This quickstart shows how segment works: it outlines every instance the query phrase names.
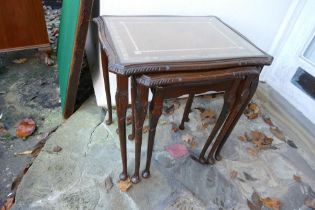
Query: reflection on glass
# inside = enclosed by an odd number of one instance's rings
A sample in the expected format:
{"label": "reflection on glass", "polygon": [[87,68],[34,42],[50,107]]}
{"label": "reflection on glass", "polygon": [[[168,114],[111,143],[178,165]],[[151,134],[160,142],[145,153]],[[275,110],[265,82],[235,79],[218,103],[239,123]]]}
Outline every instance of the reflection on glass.
{"label": "reflection on glass", "polygon": [[309,45],[304,53],[304,55],[302,55],[310,61],[315,65],[315,37],[313,37],[313,38]]}

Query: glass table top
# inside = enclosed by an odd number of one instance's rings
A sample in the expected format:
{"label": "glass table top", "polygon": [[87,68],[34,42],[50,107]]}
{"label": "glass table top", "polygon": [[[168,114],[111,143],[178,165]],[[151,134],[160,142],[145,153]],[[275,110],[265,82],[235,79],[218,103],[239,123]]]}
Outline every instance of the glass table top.
{"label": "glass table top", "polygon": [[257,48],[240,35],[231,29],[215,17],[189,17],[167,16],[163,17],[145,16],[141,17],[131,16],[126,17],[116,16],[102,16],[107,32],[106,36],[109,36],[121,63],[126,64],[146,63],[155,62],[169,62],[215,60],[249,57],[263,57],[267,55]]}

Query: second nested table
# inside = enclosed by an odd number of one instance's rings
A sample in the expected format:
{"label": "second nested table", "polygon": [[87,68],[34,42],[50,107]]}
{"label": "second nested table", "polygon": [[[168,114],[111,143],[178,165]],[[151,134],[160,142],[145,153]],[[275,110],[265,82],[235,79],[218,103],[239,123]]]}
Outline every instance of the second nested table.
{"label": "second nested table", "polygon": [[[127,179],[126,132],[126,125],[125,121],[128,102],[128,77],[141,75],[167,72],[180,74],[184,72],[197,73],[203,71],[226,69],[233,71],[233,67],[244,67],[252,66],[254,71],[262,69],[264,65],[270,65],[272,61],[272,57],[263,52],[241,35],[214,16],[204,17],[160,16],[103,16],[94,19],[98,26],[100,43],[102,48],[102,52],[103,68],[106,87],[106,92],[109,93],[108,71],[116,74],[117,78],[117,84],[116,99],[118,127],[123,167],[123,171],[120,176],[121,179]],[[234,124],[237,117],[231,118],[227,122],[230,127]],[[229,134],[231,128],[227,127],[227,130],[220,135],[224,137]],[[136,90],[132,90],[132,101],[135,101]],[[110,99],[109,94],[107,94],[108,105],[110,105]],[[139,143],[136,138],[136,148]]]}

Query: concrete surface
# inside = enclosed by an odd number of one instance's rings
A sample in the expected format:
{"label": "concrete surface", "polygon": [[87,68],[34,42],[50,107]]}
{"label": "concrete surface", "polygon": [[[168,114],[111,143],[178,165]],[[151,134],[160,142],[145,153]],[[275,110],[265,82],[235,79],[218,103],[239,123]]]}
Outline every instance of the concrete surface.
{"label": "concrete surface", "polygon": [[[157,131],[155,147],[152,160],[151,178],[142,180],[139,184],[133,186],[126,192],[120,192],[117,184],[121,166],[118,136],[116,132],[117,125],[115,117],[113,125],[107,126],[103,123],[104,115],[101,109],[96,106],[95,100],[92,96],[69,120],[60,126],[47,142],[44,148],[22,180],[16,195],[16,202],[12,209],[142,209],[247,209],[247,199],[251,199],[253,191],[257,191],[261,197],[270,197],[279,199],[281,203],[281,209],[311,209],[304,205],[304,198],[314,199],[315,175],[315,168],[314,149],[307,146],[304,142],[287,135],[287,129],[294,132],[294,128],[283,127],[274,120],[275,124],[284,131],[286,138],[291,139],[296,144],[297,149],[276,138],[269,130],[269,126],[259,117],[254,120],[248,120],[244,115],[229,138],[222,152],[223,160],[212,166],[208,165],[202,165],[192,160],[189,155],[179,158],[175,158],[165,151],[165,147],[177,143],[184,144],[190,152],[199,152],[212,127],[202,128],[199,111],[195,107],[211,108],[218,114],[222,105],[222,96],[211,99],[207,97],[199,97],[195,98],[190,119],[184,131],[173,132],[171,122],[179,123],[184,107],[185,100],[167,101],[165,106],[175,103],[180,105],[170,116],[164,113],[160,119]],[[240,141],[237,137],[253,130],[258,130],[273,138],[273,148],[260,151],[257,156],[252,156],[246,152],[248,147],[253,147],[252,143]],[[133,169],[134,143],[128,140],[128,171],[131,176]],[[183,142],[182,137],[185,133],[193,135],[196,142],[195,148]],[[142,151],[142,170],[145,162],[147,135],[144,133]],[[113,188],[105,187],[105,180],[112,179]],[[293,179],[293,175],[301,176],[302,181],[298,182]],[[60,152],[52,152],[55,146],[63,147]],[[231,177],[232,170],[237,172],[236,177]],[[255,99],[259,106],[263,103]],[[126,132],[130,133],[130,125]],[[261,109],[264,114],[268,111]]]}

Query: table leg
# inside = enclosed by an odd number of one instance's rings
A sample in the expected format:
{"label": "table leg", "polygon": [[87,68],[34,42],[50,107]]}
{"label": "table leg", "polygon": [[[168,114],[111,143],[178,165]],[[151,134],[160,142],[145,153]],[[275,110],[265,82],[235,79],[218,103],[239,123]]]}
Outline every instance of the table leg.
{"label": "table leg", "polygon": [[112,123],[112,106],[111,99],[110,88],[109,79],[108,64],[108,60],[106,55],[104,51],[105,50],[101,50],[101,55],[102,65],[104,81],[105,85],[105,89],[107,104],[108,119],[106,120],[106,124],[109,125]]}
{"label": "table leg", "polygon": [[221,130],[215,142],[208,155],[208,159],[209,163],[213,164],[215,161],[215,159],[219,160],[221,159],[220,154],[221,150],[227,139],[237,123],[243,112],[253,96],[257,88],[259,80],[259,75],[250,75],[244,80],[242,82],[238,90],[237,96],[238,96],[231,112]]}
{"label": "table leg", "polygon": [[133,76],[131,79],[131,98],[132,114],[132,132],[128,137],[129,140],[133,140],[135,137],[135,116],[136,110],[135,106],[136,100],[136,82]]}
{"label": "table leg", "polygon": [[236,98],[236,94],[240,81],[241,80],[235,80],[232,85],[229,89],[225,91],[224,96],[224,103],[221,112],[217,121],[214,127],[211,132],[211,133],[206,142],[199,156],[199,157],[192,156],[194,157],[192,158],[203,164],[209,163],[208,162],[205,157],[205,154],[217,133],[220,129],[225,121],[229,113],[230,113]]}
{"label": "table leg", "polygon": [[195,94],[189,94],[189,96],[187,100],[184,112],[181,123],[180,122],[179,129],[184,130],[185,128],[184,123],[189,121],[189,114],[191,110],[191,108]]}
{"label": "table leg", "polygon": [[128,176],[127,173],[127,161],[126,140],[126,114],[128,103],[128,78],[127,76],[117,75],[117,89],[115,97],[116,101],[117,110],[118,128],[120,144],[121,154],[123,169],[122,173],[119,175],[120,180],[126,180]]}
{"label": "table leg", "polygon": [[135,122],[135,167],[133,176],[131,177],[131,181],[135,184],[139,182],[140,180],[139,173],[141,154],[142,136],[143,124],[146,116],[148,103],[148,94],[149,88],[146,87],[141,85],[137,85],[137,93],[136,102],[135,107],[136,105]]}
{"label": "table leg", "polygon": [[149,134],[148,138],[147,157],[145,170],[142,173],[142,177],[145,178],[149,178],[150,176],[150,168],[152,155],[156,130],[157,124],[160,117],[162,113],[163,105],[163,91],[156,88],[153,94],[153,98],[150,104],[149,119]]}

